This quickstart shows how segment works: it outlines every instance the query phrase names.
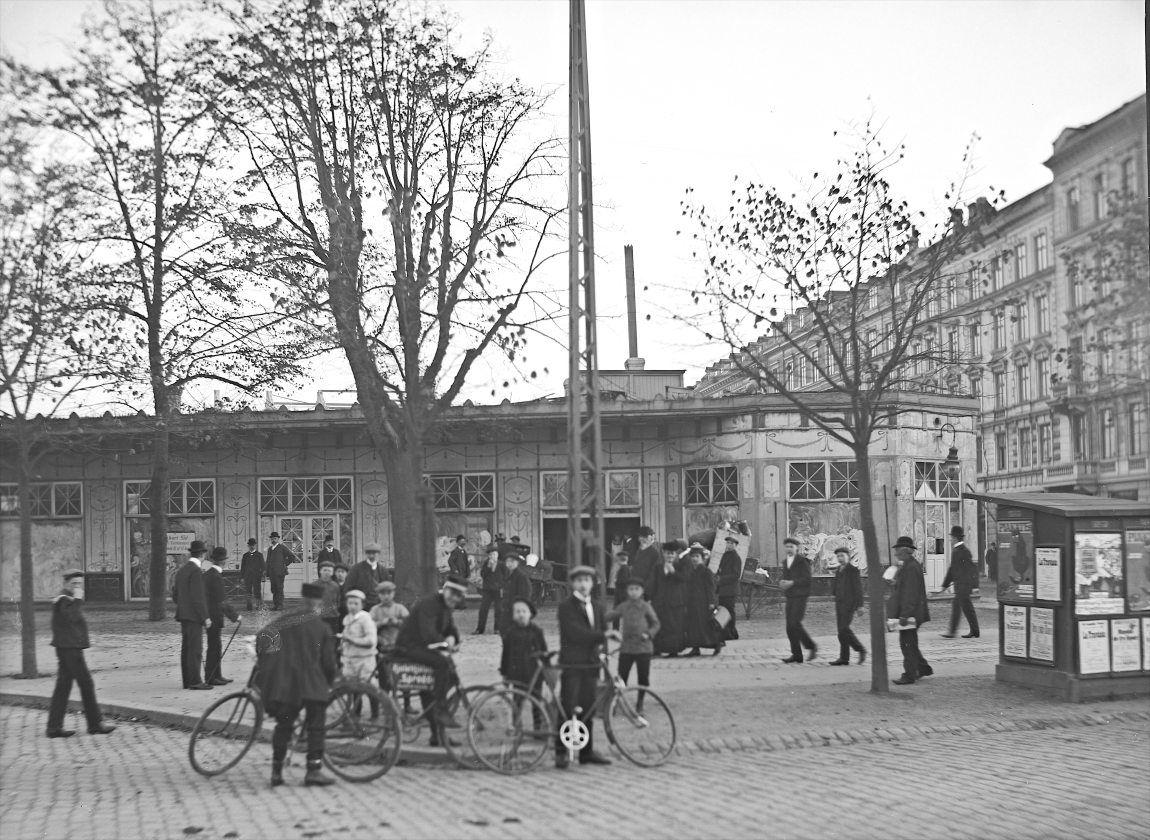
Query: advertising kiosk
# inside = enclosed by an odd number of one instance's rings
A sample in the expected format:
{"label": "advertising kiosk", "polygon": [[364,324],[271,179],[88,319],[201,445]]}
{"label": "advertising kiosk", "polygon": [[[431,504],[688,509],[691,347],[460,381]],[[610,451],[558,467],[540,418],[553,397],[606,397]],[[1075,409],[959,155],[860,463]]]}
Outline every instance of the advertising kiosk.
{"label": "advertising kiosk", "polygon": [[997,587],[1000,625],[998,680],[1039,689],[1074,702],[1121,695],[1150,694],[1150,503],[1073,494],[1024,493],[993,495],[967,493],[966,498],[997,504],[997,533],[987,535],[997,550]]}

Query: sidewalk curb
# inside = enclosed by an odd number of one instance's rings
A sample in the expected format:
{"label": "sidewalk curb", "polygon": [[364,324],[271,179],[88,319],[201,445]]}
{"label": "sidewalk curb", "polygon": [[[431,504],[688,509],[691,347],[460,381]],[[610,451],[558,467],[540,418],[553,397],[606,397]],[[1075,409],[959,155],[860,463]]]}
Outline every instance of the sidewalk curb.
{"label": "sidewalk curb", "polygon": [[[113,703],[100,702],[100,706],[104,716],[127,722],[156,726],[190,732],[199,720],[199,716],[145,709]],[[401,753],[398,766],[440,767],[450,769],[461,769],[443,749],[428,747],[415,747],[404,743]],[[41,695],[4,691],[0,691],[0,706],[16,706],[47,711],[51,699]],[[83,712],[82,701],[69,699],[66,712],[79,714]],[[266,724],[261,728],[260,741],[270,742],[271,729]]]}

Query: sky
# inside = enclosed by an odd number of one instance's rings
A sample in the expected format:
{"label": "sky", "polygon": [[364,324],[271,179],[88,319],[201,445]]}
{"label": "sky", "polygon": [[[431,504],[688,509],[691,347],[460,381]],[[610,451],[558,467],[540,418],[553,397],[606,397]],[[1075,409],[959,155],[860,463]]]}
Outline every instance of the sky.
{"label": "sky", "polygon": [[[593,153],[601,369],[621,368],[627,356],[623,245],[634,245],[640,309],[639,347],[649,369],[686,369],[688,385],[726,352],[671,316],[689,301],[672,291],[693,285],[702,274],[683,236],[679,203],[690,186],[703,198],[724,194],[735,174],[787,189],[847,151],[843,131],[873,115],[883,126],[885,140],[907,144],[907,157],[891,178],[914,208],[939,211],[947,185],[962,171],[961,154],[973,134],[978,136],[969,196],[1001,188],[1010,202],[1049,181],[1043,162],[1062,127],[1090,122],[1146,90],[1144,6],[1139,0],[1009,0],[765,2],[710,0],[588,0],[586,12]],[[457,14],[467,38],[489,31],[494,38],[498,71],[553,91],[551,115],[556,135],[566,136],[568,5],[562,0],[459,0],[442,4]],[[57,63],[75,40],[87,0],[0,0],[0,49],[32,63]],[[507,372],[477,368],[465,398],[515,400],[562,394],[567,355],[553,340],[535,342],[531,367],[550,373],[500,389]],[[280,393],[310,400],[319,388],[343,388],[351,379],[338,357],[316,366],[314,380]]]}

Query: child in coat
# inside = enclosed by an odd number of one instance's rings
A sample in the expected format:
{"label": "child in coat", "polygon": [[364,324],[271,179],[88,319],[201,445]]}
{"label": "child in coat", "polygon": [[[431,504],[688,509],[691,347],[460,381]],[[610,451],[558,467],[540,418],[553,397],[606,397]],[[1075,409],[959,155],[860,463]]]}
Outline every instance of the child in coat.
{"label": "child in coat", "polygon": [[362,609],[364,594],[359,590],[350,590],[345,596],[347,614],[343,620],[343,631],[341,635],[342,673],[344,677],[367,681],[375,668],[375,659],[377,644],[377,635],[376,626],[370,615]]}
{"label": "child in coat", "polygon": [[[660,622],[651,604],[643,598],[644,586],[640,579],[632,578],[627,583],[625,600],[606,614],[607,621],[619,620],[622,638],[618,666],[618,673],[623,682],[627,684],[632,667],[636,668],[639,687],[649,687],[650,664],[654,649],[653,639],[659,632]],[[644,696],[640,691],[636,710],[641,713]]]}

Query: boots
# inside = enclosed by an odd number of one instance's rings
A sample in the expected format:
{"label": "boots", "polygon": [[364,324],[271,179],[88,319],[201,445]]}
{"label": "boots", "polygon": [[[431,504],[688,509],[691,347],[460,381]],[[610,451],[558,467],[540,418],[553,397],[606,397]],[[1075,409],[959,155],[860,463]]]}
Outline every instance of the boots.
{"label": "boots", "polygon": [[322,762],[314,760],[309,760],[307,764],[307,769],[304,780],[304,786],[328,786],[334,784],[335,780],[323,774],[321,770]]}
{"label": "boots", "polygon": [[273,761],[272,765],[271,780],[271,786],[274,787],[282,786],[284,784],[284,780],[282,772],[283,766],[283,761]]}

